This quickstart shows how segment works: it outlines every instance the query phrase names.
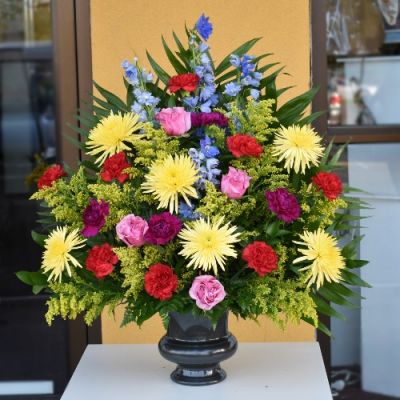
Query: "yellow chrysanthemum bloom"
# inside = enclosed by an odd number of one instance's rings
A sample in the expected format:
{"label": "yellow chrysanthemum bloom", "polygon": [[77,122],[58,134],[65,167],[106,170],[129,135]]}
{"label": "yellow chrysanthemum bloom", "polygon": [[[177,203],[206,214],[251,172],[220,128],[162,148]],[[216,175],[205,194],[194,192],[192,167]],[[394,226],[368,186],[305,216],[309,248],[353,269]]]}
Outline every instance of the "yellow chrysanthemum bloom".
{"label": "yellow chrysanthemum bloom", "polygon": [[300,271],[309,270],[308,282],[308,286],[314,283],[316,283],[318,289],[323,284],[326,279],[329,282],[339,282],[341,279],[341,271],[345,266],[344,261],[339,248],[337,245],[337,239],[325,232],[321,228],[313,232],[306,231],[300,236],[303,242],[294,241],[294,243],[306,246],[305,250],[299,247],[298,251],[304,255],[294,260],[294,263],[305,261],[311,261],[312,263],[305,267],[300,269]]}
{"label": "yellow chrysanthemum bloom", "polygon": [[154,194],[159,203],[158,208],[168,208],[171,213],[178,212],[179,202],[179,196],[182,196],[187,204],[191,205],[189,197],[195,198],[199,197],[193,185],[199,178],[198,171],[190,157],[185,155],[180,155],[173,157],[170,154],[167,158],[160,162],[154,162],[145,178],[146,180],[142,185],[144,192]]}
{"label": "yellow chrysanthemum bloom", "polygon": [[301,126],[293,125],[287,128],[283,127],[276,133],[276,137],[273,144],[273,154],[279,157],[279,161],[285,160],[285,167],[288,171],[293,168],[296,173],[300,172],[305,173],[306,168],[308,168],[312,165],[318,165],[319,159],[323,153],[323,148],[320,144],[322,138],[309,126]]}
{"label": "yellow chrysanthemum bloom", "polygon": [[76,229],[69,233],[68,232],[66,227],[58,227],[53,230],[49,236],[45,241],[45,252],[43,253],[42,268],[45,272],[51,272],[47,280],[57,280],[61,281],[63,271],[66,270],[69,276],[71,276],[71,264],[75,267],[82,267],[78,260],[71,255],[70,252],[83,247],[86,240],[79,237],[79,230]]}
{"label": "yellow chrysanthemum bloom", "polygon": [[186,225],[179,235],[182,240],[183,248],[178,254],[191,259],[187,267],[193,266],[207,271],[212,268],[216,275],[218,272],[218,267],[225,270],[225,261],[227,257],[237,257],[237,252],[233,249],[233,244],[239,241],[239,237],[240,233],[236,231],[236,226],[230,226],[226,224],[222,226],[223,218],[220,218],[217,222],[213,223],[200,219],[192,223],[190,227]]}
{"label": "yellow chrysanthemum bloom", "polygon": [[109,157],[119,152],[131,149],[128,145],[143,137],[141,134],[135,133],[143,127],[143,125],[139,120],[139,115],[132,113],[127,113],[123,115],[121,113],[115,114],[112,112],[108,116],[102,119],[90,132],[86,146],[91,150],[87,153],[94,156],[99,155],[96,162],[101,165]]}

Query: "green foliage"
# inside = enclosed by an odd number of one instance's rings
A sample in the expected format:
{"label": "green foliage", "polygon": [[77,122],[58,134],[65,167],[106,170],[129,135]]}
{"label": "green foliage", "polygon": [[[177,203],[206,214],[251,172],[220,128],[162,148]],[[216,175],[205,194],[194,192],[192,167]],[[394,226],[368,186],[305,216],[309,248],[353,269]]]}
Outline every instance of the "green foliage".
{"label": "green foliage", "polygon": [[310,292],[301,281],[291,280],[285,280],[268,276],[263,278],[254,275],[254,278],[249,278],[240,282],[240,286],[237,293],[237,309],[233,308],[233,312],[240,316],[256,319],[258,315],[266,315],[283,328],[288,322],[299,323],[302,319],[307,318],[316,326],[317,322],[316,306]]}
{"label": "green foliage", "polygon": [[48,286],[47,279],[46,275],[45,275],[40,272],[22,271],[15,273],[19,280],[28,285],[32,286],[32,291],[35,295],[39,293]]}
{"label": "green foliage", "polygon": [[46,314],[46,321],[50,326],[53,320],[57,315],[65,319],[75,319],[79,314],[84,313],[84,319],[87,325],[91,325],[96,318],[99,317],[106,304],[113,310],[122,300],[123,296],[121,292],[107,281],[103,282],[94,281],[87,276],[83,278],[78,275],[74,275],[69,282],[55,282],[49,283],[49,288],[53,293],[52,297],[47,301],[48,310]]}

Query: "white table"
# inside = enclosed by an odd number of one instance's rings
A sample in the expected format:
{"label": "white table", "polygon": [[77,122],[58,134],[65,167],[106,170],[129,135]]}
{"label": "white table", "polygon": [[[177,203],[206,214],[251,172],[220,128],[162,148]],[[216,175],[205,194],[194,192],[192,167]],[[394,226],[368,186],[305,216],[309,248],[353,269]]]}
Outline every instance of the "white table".
{"label": "white table", "polygon": [[160,356],[156,345],[89,345],[86,350],[61,400],[128,400],[133,399],[150,400],[229,400],[248,399],[293,400],[333,400],[330,391],[318,343],[240,343],[237,353],[230,359],[221,364],[227,373],[227,379],[219,384],[200,387],[191,387],[179,385],[171,381],[169,375],[175,365],[165,360]]}

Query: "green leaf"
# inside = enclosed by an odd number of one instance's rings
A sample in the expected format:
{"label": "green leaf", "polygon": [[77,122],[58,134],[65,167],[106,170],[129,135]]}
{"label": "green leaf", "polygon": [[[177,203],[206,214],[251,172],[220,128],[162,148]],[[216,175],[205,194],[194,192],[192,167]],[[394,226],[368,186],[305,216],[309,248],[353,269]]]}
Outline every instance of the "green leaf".
{"label": "green leaf", "polygon": [[19,271],[15,273],[19,280],[20,280],[24,283],[31,286],[40,286],[47,287],[47,276],[42,273],[38,271],[33,272],[31,271]]}
{"label": "green leaf", "polygon": [[43,290],[47,288],[47,285],[35,285],[32,287],[32,291],[35,295],[40,293]]}
{"label": "green leaf", "polygon": [[188,58],[191,52],[184,48],[184,47],[175,32],[172,32],[174,40],[179,50],[177,53],[180,58],[185,65],[188,70],[190,69],[190,64]]}
{"label": "green leaf", "polygon": [[187,72],[187,70],[175,56],[168,46],[163,36],[161,38],[164,49],[169,60],[177,73],[180,74]]}
{"label": "green leaf", "polygon": [[[83,125],[87,127],[89,129],[96,125],[98,121],[97,118],[93,117],[86,113],[84,114],[81,110],[81,113],[75,115],[75,118],[80,122],[81,126]],[[82,129],[86,132],[87,135],[87,130]]]}
{"label": "green leaf", "polygon": [[323,323],[320,320],[318,323],[317,329],[319,330],[328,336],[333,338],[332,334],[328,327]]}
{"label": "green leaf", "polygon": [[126,111],[125,112],[129,111],[127,108],[125,103],[118,97],[112,93],[103,88],[95,82],[93,82],[94,85],[101,95],[106,99],[108,103],[116,107],[122,111]]}
{"label": "green leaf", "polygon": [[342,277],[344,281],[354,286],[358,286],[362,287],[371,288],[371,284],[370,286],[366,281],[362,280],[359,276],[347,270],[343,270],[342,273]]}
{"label": "green leaf", "polygon": [[175,107],[176,103],[175,101],[175,97],[174,96],[170,96],[168,100],[168,107],[170,108]]}
{"label": "green leaf", "polygon": [[88,136],[88,132],[86,130],[79,127],[75,125],[67,123],[67,126],[74,131],[85,138],[85,140]]}
{"label": "green leaf", "polygon": [[360,235],[355,237],[344,246],[341,251],[342,254],[344,258],[351,259],[356,258],[358,246],[362,239],[363,239],[364,235]]}
{"label": "green leaf", "polygon": [[323,285],[332,291],[336,292],[342,296],[347,297],[353,297],[359,299],[363,298],[362,297],[359,293],[352,290],[346,286],[340,283],[331,283],[327,282]]}
{"label": "green leaf", "polygon": [[317,311],[323,314],[343,320],[345,320],[346,319],[344,315],[340,313],[333,308],[326,302],[319,297],[314,295],[310,297],[312,297],[317,307]]}
{"label": "green leaf", "polygon": [[105,109],[111,112],[112,110],[114,113],[118,113],[121,109],[120,108],[105,101],[104,101],[98,97],[94,96],[96,95],[91,95],[91,96],[95,103],[96,103]]}
{"label": "green leaf", "polygon": [[295,86],[291,85],[293,86],[288,86],[277,90],[276,93],[277,93],[277,97],[281,96],[284,93],[289,90],[293,88]]}
{"label": "green leaf", "polygon": [[257,72],[259,72],[263,73],[275,66],[280,64],[279,62],[275,62],[275,63],[266,64],[266,65],[257,69]]}
{"label": "green leaf", "polygon": [[154,71],[161,81],[167,86],[170,79],[170,77],[165,70],[161,68],[153,58],[147,50],[146,53],[148,60],[152,67]]}
{"label": "green leaf", "polygon": [[87,151],[87,149],[84,143],[83,143],[77,139],[68,135],[64,135],[66,139],[78,148],[85,152]]}
{"label": "green leaf", "polygon": [[31,232],[31,236],[35,243],[37,243],[39,246],[44,247],[45,240],[47,239],[47,236],[42,234],[40,234],[32,230]]}
{"label": "green leaf", "polygon": [[[318,321],[317,329],[324,333],[325,334],[330,337],[332,336],[332,334],[325,324],[324,324],[320,321]],[[307,317],[302,317],[302,320],[307,323],[311,325],[311,326],[315,326],[312,319]]]}
{"label": "green leaf", "polygon": [[287,126],[291,125],[298,122],[306,108],[308,107],[315,95],[319,88],[312,88],[306,92],[292,99],[287,102],[277,111],[276,116],[279,120],[282,125]]}
{"label": "green leaf", "polygon": [[124,79],[124,83],[126,87],[127,92],[126,93],[126,99],[127,107],[130,109],[135,99],[135,97],[133,93],[133,86],[127,82],[125,78]]}
{"label": "green leaf", "polygon": [[329,162],[330,165],[336,165],[342,155],[344,150],[346,149],[347,145],[347,143],[340,146],[337,151]]}
{"label": "green leaf", "polygon": [[361,268],[369,263],[369,261],[365,260],[346,260],[346,267],[352,269]]}
{"label": "green leaf", "polygon": [[318,118],[327,113],[324,111],[317,111],[319,112],[315,112],[306,117],[305,117],[298,122],[299,125],[302,126],[311,124],[312,122]]}
{"label": "green leaf", "polygon": [[246,42],[237,48],[233,51],[230,52],[221,62],[215,69],[215,75],[217,76],[221,74],[223,72],[230,67],[230,58],[231,54],[234,54],[239,56],[240,57],[242,56],[250,50],[261,38],[255,38]]}
{"label": "green leaf", "polygon": [[323,156],[320,163],[323,164],[325,164],[326,163],[328,159],[333,146],[333,141],[331,140],[326,148]]}
{"label": "green leaf", "polygon": [[110,113],[110,111],[97,106],[94,103],[93,105],[93,110],[96,115],[96,116],[99,120],[99,121],[103,118],[108,116]]}
{"label": "green leaf", "polygon": [[349,302],[346,298],[337,293],[333,287],[333,289],[327,288],[329,287],[322,286],[318,291],[318,293],[330,302],[332,302],[339,305],[351,308],[358,307],[353,304],[353,303]]}

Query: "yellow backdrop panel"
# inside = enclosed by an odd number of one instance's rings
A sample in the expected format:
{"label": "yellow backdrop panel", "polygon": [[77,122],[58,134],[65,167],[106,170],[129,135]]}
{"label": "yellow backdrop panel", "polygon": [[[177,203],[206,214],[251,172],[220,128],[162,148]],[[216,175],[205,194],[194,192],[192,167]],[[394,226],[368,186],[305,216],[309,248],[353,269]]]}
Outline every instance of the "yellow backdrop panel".
{"label": "yellow backdrop panel", "polygon": [[[296,85],[290,92],[291,97],[309,88],[310,76],[310,35],[309,0],[151,0],[91,0],[92,53],[94,81],[123,96],[124,90],[120,65],[122,60],[138,56],[142,66],[148,66],[145,57],[146,48],[163,67],[169,65],[163,51],[160,38],[163,34],[167,41],[172,44],[172,28],[184,40],[184,22],[191,26],[202,12],[211,17],[215,29],[210,41],[212,52],[217,61],[246,40],[255,37],[263,37],[251,53],[271,52],[275,54],[270,60],[282,62],[290,76],[284,76],[279,81],[279,86]],[[249,341],[314,340],[315,334],[314,329],[304,324],[289,327],[284,333],[262,317],[259,325],[250,321],[241,321],[231,318],[230,327],[240,341]],[[102,319],[103,343],[146,343],[158,341],[163,331],[159,318],[150,319],[140,330],[135,326],[119,329],[122,311],[118,309],[115,320],[104,313]]]}

